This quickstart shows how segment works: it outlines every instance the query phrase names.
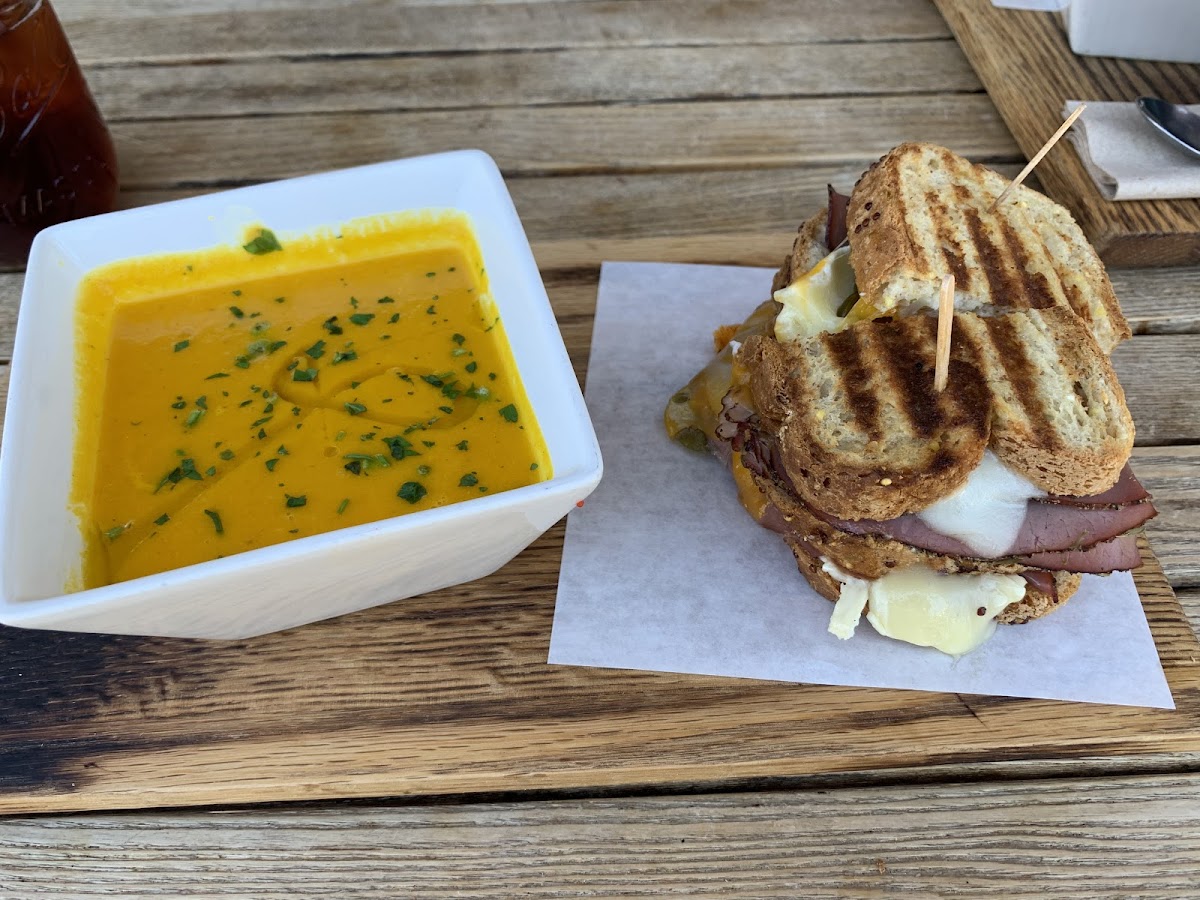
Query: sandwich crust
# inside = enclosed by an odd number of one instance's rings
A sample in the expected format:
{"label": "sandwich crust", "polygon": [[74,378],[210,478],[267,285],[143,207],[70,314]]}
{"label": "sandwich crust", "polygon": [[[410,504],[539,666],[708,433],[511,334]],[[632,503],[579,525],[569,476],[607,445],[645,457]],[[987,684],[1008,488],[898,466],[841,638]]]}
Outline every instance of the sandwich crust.
{"label": "sandwich crust", "polygon": [[941,280],[947,273],[955,276],[956,309],[981,312],[1060,307],[1071,310],[1090,330],[1105,354],[1131,334],[1101,262],[1068,211],[1034,190],[1020,186],[994,211],[990,206],[1009,183],[1004,177],[936,145],[908,142],[893,149],[861,177],[851,196],[847,220],[853,265],[861,295],[881,311],[909,304],[936,307]]}
{"label": "sandwich crust", "polygon": [[820,262],[832,250],[825,245],[825,239],[828,209],[823,208],[800,225],[791,251],[775,275],[771,289],[772,293],[785,287],[798,277],[808,272]]}

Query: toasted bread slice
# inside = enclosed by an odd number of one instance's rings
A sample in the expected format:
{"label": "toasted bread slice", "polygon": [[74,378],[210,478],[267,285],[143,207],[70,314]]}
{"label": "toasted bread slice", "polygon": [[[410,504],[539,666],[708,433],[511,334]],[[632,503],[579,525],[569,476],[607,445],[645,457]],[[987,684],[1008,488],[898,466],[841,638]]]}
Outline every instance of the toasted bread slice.
{"label": "toasted bread slice", "polygon": [[989,208],[1009,182],[1002,176],[933,144],[905,143],[892,150],[862,176],[852,193],[848,215],[849,241],[860,294],[882,313],[913,303],[936,308],[941,280],[947,273],[955,275],[957,310],[985,312],[1060,306],[1071,310],[1086,324],[1106,354],[1131,334],[1101,262],[1067,210],[1030,188],[1018,187],[995,211]]}
{"label": "toasted bread slice", "polygon": [[936,395],[932,389],[936,319],[924,315],[866,321],[837,332],[824,332],[804,341],[782,344],[769,337],[751,338],[739,350],[738,364],[749,376],[753,402],[766,427],[777,429],[784,465],[799,494],[814,506],[842,519],[887,519],[925,508],[960,487],[980,462],[988,445],[991,405],[989,388],[961,345],[949,363],[952,388]]}
{"label": "toasted bread slice", "polygon": [[1132,450],[1135,430],[1121,387],[1109,361],[1082,322],[1064,307],[995,316],[956,315],[954,338],[969,346],[977,368],[984,373],[991,390],[992,409],[990,446],[1002,462],[1040,488],[1052,494],[1084,496],[1097,494],[1114,485]]}
{"label": "toasted bread slice", "polygon": [[826,246],[825,239],[828,208],[823,208],[800,225],[791,251],[774,277],[772,288],[772,293],[785,287],[798,277],[808,272],[820,262],[833,249]]}
{"label": "toasted bread slice", "polygon": [[798,494],[814,507],[839,518],[884,520],[923,509],[960,488],[990,446],[1005,464],[1050,494],[1093,495],[1114,485],[1132,449],[1134,430],[1116,374],[1087,329],[1065,308],[1051,308],[984,317],[966,313],[955,316],[947,390],[933,391],[936,317],[925,313],[859,322],[841,331],[821,333],[805,341],[782,344],[765,335],[748,339],[737,354],[738,371],[748,375],[752,398],[765,427],[777,432],[784,466]]}

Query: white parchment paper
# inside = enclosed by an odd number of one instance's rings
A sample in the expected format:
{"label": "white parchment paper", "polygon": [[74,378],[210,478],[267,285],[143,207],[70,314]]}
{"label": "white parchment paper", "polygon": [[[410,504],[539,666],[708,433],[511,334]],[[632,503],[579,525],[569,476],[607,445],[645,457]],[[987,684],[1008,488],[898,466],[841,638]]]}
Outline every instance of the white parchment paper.
{"label": "white parchment paper", "polygon": [[903,688],[1170,708],[1174,706],[1131,576],[1087,577],[1074,599],[1047,617],[1022,626],[1001,626],[989,643],[959,659],[878,636],[864,618],[852,640],[841,641],[825,631],[833,605],[808,587],[784,542],[752,521],[737,501],[731,478],[714,457],[688,451],[666,438],[662,423],[663,405],[711,356],[711,331],[720,324],[739,322],[770,293],[771,269],[641,263],[604,263],[585,394],[605,459],[605,477],[596,492],[569,516],[548,662],[827,684]]}

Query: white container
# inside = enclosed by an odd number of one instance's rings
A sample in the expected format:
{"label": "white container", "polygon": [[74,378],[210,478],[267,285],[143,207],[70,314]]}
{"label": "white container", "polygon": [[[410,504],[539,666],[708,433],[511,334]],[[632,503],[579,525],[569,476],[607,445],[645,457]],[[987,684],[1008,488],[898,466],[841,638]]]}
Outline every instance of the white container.
{"label": "white container", "polygon": [[992,0],[996,7],[1060,11],[1072,50],[1077,54],[1192,63],[1200,63],[1200,0]]}
{"label": "white container", "polygon": [[[600,480],[602,465],[595,434],[522,226],[499,171],[486,153],[468,150],[397,161],[256,186],[65,223],[43,231],[34,241],[23,291],[0,456],[0,623],[21,627],[202,638],[241,638],[304,624],[480,578],[500,568],[586,497]],[[231,239],[239,222],[260,222],[279,232],[304,232],[362,217],[427,208],[459,209],[470,217],[519,373],[548,448],[554,474],[552,480],[438,508],[304,538],[113,585],[64,594],[83,545],[79,522],[68,506],[75,435],[75,299],[80,280],[91,269],[116,260],[150,254],[200,250]]]}

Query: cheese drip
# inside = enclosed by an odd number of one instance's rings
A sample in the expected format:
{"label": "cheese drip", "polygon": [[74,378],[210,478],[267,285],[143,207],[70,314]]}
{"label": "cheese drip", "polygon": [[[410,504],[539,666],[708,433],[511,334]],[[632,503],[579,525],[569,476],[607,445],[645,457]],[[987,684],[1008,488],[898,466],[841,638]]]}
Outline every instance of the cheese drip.
{"label": "cheese drip", "polygon": [[1020,575],[976,574],[944,574],[919,566],[893,571],[878,579],[868,580],[851,576],[825,559],[822,569],[843,585],[827,629],[842,640],[852,637],[865,606],[868,620],[880,635],[922,646],[928,646],[953,656],[962,655],[978,647],[995,632],[997,615],[1025,595],[1026,581]]}
{"label": "cheese drip", "polygon": [[1028,501],[1046,494],[1021,476],[1004,466],[991,451],[987,449],[979,466],[971,472],[965,484],[953,493],[916,514],[927,525],[941,534],[956,538],[982,558],[1003,557],[1015,543],[1023,525]]}

